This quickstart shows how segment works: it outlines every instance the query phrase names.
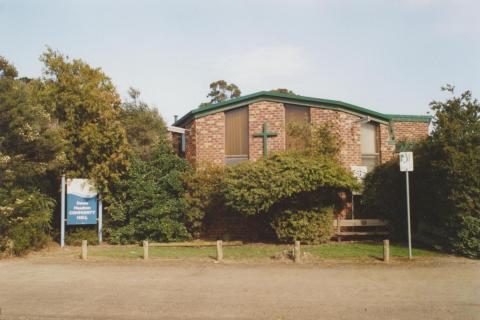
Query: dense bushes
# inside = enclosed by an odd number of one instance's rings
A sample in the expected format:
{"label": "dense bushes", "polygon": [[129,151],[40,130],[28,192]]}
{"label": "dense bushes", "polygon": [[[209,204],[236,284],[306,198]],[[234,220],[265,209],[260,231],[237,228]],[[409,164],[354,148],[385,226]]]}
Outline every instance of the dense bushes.
{"label": "dense bushes", "polygon": [[[169,144],[165,123],[155,110],[138,100],[138,91],[131,90],[132,101],[122,102],[110,79],[98,68],[93,68],[82,60],[69,58],[56,51],[49,49],[40,57],[45,66],[43,76],[37,79],[18,78],[17,71],[8,61],[0,57],[0,156],[0,252],[14,241],[16,255],[26,252],[29,247],[37,248],[48,239],[51,221],[55,229],[59,229],[59,216],[51,217],[56,211],[52,201],[59,196],[59,177],[63,174],[71,178],[92,178],[103,196],[105,236],[114,235],[114,241],[130,241],[142,237],[163,240],[172,240],[190,238],[183,221],[186,204],[182,199],[183,185],[179,176],[188,166],[174,155],[168,147],[152,158],[153,150],[158,150],[160,144]],[[96,234],[88,226],[67,227],[67,243],[76,241],[80,238],[96,239]],[[129,170],[129,161],[134,162]],[[142,174],[149,175],[146,179]]]}
{"label": "dense bushes", "polygon": [[112,243],[126,243],[144,240],[161,241],[174,241],[189,240],[191,236],[186,227],[187,219],[186,215],[187,209],[187,204],[183,196],[185,189],[181,176],[190,170],[188,163],[174,154],[170,147],[164,144],[160,144],[153,153],[150,160],[132,159],[131,165],[126,174],[116,188],[116,198],[110,209],[116,213],[112,217],[110,227],[106,230]]}
{"label": "dense bushes", "polygon": [[461,216],[459,220],[455,226],[455,232],[453,237],[451,238],[452,242],[452,247],[454,251],[472,257],[480,258],[480,219],[470,216]]}
{"label": "dense bushes", "polygon": [[9,191],[3,190],[0,191],[0,252],[11,250],[12,253],[17,255],[25,253],[28,249],[36,249],[45,245],[49,239],[51,213],[55,204],[53,200],[37,191],[29,192],[19,189],[14,189]]}
{"label": "dense bushes", "polygon": [[[288,126],[289,135],[302,141],[302,148],[294,148],[286,152],[274,154],[263,160],[245,162],[224,168],[208,167],[200,169],[192,176],[187,179],[188,190],[186,198],[190,206],[189,215],[199,233],[206,230],[202,222],[208,222],[211,216],[227,216],[236,215],[243,218],[247,227],[258,226],[256,230],[248,230],[257,238],[270,239],[272,232],[281,241],[299,240],[309,243],[323,241],[329,237],[332,227],[332,208],[341,205],[340,193],[360,187],[357,182],[337,161],[339,145],[328,124],[320,126],[309,124],[293,123]],[[308,223],[308,228],[301,228]]]}
{"label": "dense bushes", "polygon": [[[261,222],[266,220],[276,233],[278,241],[289,241],[292,237],[305,242],[314,242],[323,241],[329,234],[327,225],[332,226],[331,208],[340,202],[339,193],[343,191],[358,187],[356,180],[344,169],[332,159],[325,157],[308,156],[296,153],[280,153],[272,156],[265,160],[245,162],[240,164],[222,169],[212,168],[205,168],[199,171],[189,179],[190,190],[187,196],[187,200],[191,206],[192,215],[199,219],[203,219],[213,212],[233,213],[248,218],[258,217],[258,226],[264,230],[250,230],[263,238],[268,237],[271,230],[265,227]],[[312,229],[301,231],[298,227],[307,221],[321,227],[316,233]]]}
{"label": "dense bushes", "polygon": [[29,81],[17,79],[16,69],[0,56],[0,231],[0,252],[10,248],[15,255],[23,254],[31,248],[38,248],[44,245],[49,239],[50,224],[53,208],[55,203],[52,196],[52,184],[48,177],[61,165],[63,157],[62,149],[61,128],[52,125],[51,118],[46,107],[39,102],[39,91],[40,85],[38,81]]}
{"label": "dense bushes", "polygon": [[[441,232],[434,232],[437,236],[436,244],[449,249],[457,253],[472,257],[480,257],[480,235],[479,231],[480,219],[480,103],[472,98],[470,92],[465,92],[459,97],[454,97],[444,102],[432,102],[432,108],[435,112],[432,135],[425,141],[416,144],[413,150],[415,171],[411,173],[412,214],[414,229],[421,225],[420,235],[426,236],[430,226]],[[405,185],[404,174],[399,172],[398,162],[394,161],[378,167],[366,178],[364,197],[367,206],[378,213],[393,221],[392,225],[397,227],[397,235],[405,236]]]}
{"label": "dense bushes", "polygon": [[271,224],[275,232],[278,239],[283,242],[292,242],[296,240],[299,240],[307,244],[319,243],[327,241],[331,238],[333,230],[332,225],[332,221],[334,217],[333,212],[333,207],[320,207],[318,208],[312,208],[309,210],[292,210],[290,209],[284,210],[273,216],[273,220]]}
{"label": "dense bushes", "polygon": [[[312,193],[312,197],[318,198],[328,190],[334,189],[339,191],[344,190],[349,190],[357,186],[357,182],[348,172],[332,159],[325,157],[308,157],[295,154],[277,154],[266,160],[254,162],[245,162],[234,167],[227,169],[224,182],[225,203],[231,209],[245,215],[251,215],[267,213],[273,205],[283,200],[294,198],[295,195],[303,193]],[[289,204],[284,202],[285,207]]]}
{"label": "dense bushes", "polygon": [[186,184],[186,192],[184,196],[188,206],[186,218],[186,226],[193,236],[197,239],[205,230],[204,221],[212,217],[226,214],[223,195],[223,181],[225,170],[223,167],[213,166],[205,166],[197,169],[194,174],[184,176],[184,180]]}

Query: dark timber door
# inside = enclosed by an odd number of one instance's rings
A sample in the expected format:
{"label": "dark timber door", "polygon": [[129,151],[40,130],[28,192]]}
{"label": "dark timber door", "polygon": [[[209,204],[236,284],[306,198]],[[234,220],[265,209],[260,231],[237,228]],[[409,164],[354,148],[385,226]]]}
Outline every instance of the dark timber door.
{"label": "dark timber door", "polygon": [[301,129],[301,125],[302,126],[310,122],[310,107],[291,105],[285,105],[285,112],[286,134],[286,150],[293,149],[297,149],[302,147],[304,143],[300,137],[291,135],[292,129],[294,126],[296,130]]}
{"label": "dark timber door", "polygon": [[240,108],[225,112],[225,147],[226,163],[235,163],[248,159],[249,150],[248,135],[248,107],[242,107]]}

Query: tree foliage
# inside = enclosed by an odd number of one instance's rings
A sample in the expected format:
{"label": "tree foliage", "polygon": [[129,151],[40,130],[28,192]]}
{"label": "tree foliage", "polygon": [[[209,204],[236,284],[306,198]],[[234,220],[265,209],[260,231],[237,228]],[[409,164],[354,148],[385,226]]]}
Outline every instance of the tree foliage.
{"label": "tree foliage", "polygon": [[307,244],[316,244],[330,240],[333,232],[332,220],[334,219],[334,208],[331,206],[320,207],[313,207],[308,210],[294,210],[290,209],[282,210],[278,214],[273,217],[271,224],[279,240],[287,243],[291,243],[297,240]]}
{"label": "tree foliage", "polygon": [[297,94],[293,92],[293,91],[286,88],[279,88],[271,90],[271,92],[281,93],[284,94],[293,95],[297,95]]}
{"label": "tree foliage", "polygon": [[129,147],[127,141],[125,131],[119,119],[120,109],[120,99],[112,82],[99,68],[93,68],[78,58],[72,60],[58,52],[48,49],[41,58],[45,65],[43,80],[44,85],[42,97],[43,101],[64,131],[65,147],[65,173],[72,177],[82,177],[94,179],[98,187],[105,197],[109,198],[111,184],[119,179],[128,164]]}
{"label": "tree foliage", "polygon": [[166,141],[168,132],[164,121],[156,109],[152,108],[139,99],[140,91],[130,87],[129,93],[130,99],[123,103],[120,114],[120,119],[126,132],[128,142],[132,150],[131,151],[142,160],[146,160],[150,159],[154,151],[162,141]]}
{"label": "tree foliage", "polygon": [[312,197],[328,190],[350,190],[358,187],[356,180],[348,172],[332,159],[325,157],[302,157],[285,154],[277,154],[266,160],[254,162],[245,162],[227,170],[225,180],[224,189],[226,205],[232,209],[245,215],[253,215],[267,213],[276,203],[303,193],[313,193]]}
{"label": "tree foliage", "polygon": [[341,147],[342,141],[338,140],[337,136],[334,131],[334,126],[330,122],[319,124],[304,122],[298,122],[294,121],[286,124],[286,133],[294,142],[290,146],[288,153],[295,155],[306,157],[324,157],[337,159]]}
{"label": "tree foliage", "polygon": [[30,249],[38,249],[45,245],[49,240],[50,224],[52,211],[56,202],[50,197],[37,191],[27,191],[22,188],[9,189],[1,188],[0,191],[0,253],[3,251],[11,251],[12,254],[19,255],[23,254]]}
{"label": "tree foliage", "polygon": [[161,241],[178,241],[190,239],[191,236],[186,227],[186,219],[187,203],[182,196],[185,192],[185,186],[181,177],[191,170],[187,162],[174,154],[170,146],[161,143],[152,155],[150,160],[142,160],[138,158],[133,158],[132,163],[126,174],[117,187],[116,200],[112,205],[112,209],[117,213],[113,216],[119,227],[112,226],[109,230],[112,242],[125,243],[144,240]]}
{"label": "tree foliage", "polygon": [[16,69],[7,59],[2,56],[0,56],[0,77],[5,78],[16,78],[18,75],[18,73]]}
{"label": "tree foliage", "polygon": [[[425,142],[415,144],[414,153],[415,170],[412,174],[411,185],[413,221],[415,225],[433,226],[443,230],[440,235],[442,245],[467,256],[480,257],[480,233],[478,232],[480,223],[480,167],[480,103],[472,97],[468,90],[459,96],[453,96],[445,101],[435,101],[430,104],[435,113],[433,122],[434,129],[431,136]],[[397,160],[379,167],[367,176],[364,197],[367,205],[378,213],[397,221],[396,225],[402,228],[405,224],[405,202],[404,179],[398,168]],[[452,93],[453,89],[450,85],[446,90]]]}
{"label": "tree foliage", "polygon": [[238,97],[241,95],[241,91],[236,85],[232,83],[228,83],[223,80],[218,80],[210,84],[210,91],[206,98],[210,99],[209,103],[216,103],[224,101],[230,99]]}
{"label": "tree foliage", "polygon": [[194,174],[184,176],[184,180],[186,184],[186,191],[184,197],[188,204],[187,215],[187,227],[191,234],[198,238],[204,230],[204,220],[207,215],[213,213],[225,213],[223,194],[223,181],[225,170],[223,167],[215,166],[199,167]]}
{"label": "tree foliage", "polygon": [[61,128],[55,126],[47,109],[40,103],[38,97],[42,85],[37,81],[26,82],[15,78],[17,74],[15,68],[7,63],[6,59],[0,57],[0,186],[0,251],[4,250],[10,242],[14,254],[22,254],[30,248],[36,248],[42,246],[47,241],[50,227],[50,222],[54,201],[48,194],[52,192],[52,185],[48,178],[64,161],[62,134]]}

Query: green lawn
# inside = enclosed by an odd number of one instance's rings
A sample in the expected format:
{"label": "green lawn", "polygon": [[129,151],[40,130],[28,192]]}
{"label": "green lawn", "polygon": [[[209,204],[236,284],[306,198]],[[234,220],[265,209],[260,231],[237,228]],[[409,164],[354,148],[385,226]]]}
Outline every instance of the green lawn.
{"label": "green lawn", "polygon": [[[302,246],[302,251],[308,253],[312,258],[327,259],[370,259],[381,258],[383,254],[383,243],[332,243],[329,244]],[[285,250],[291,250],[293,246],[289,245],[254,244],[248,244],[240,246],[224,246],[224,260],[269,260],[274,256],[280,254]],[[210,260],[216,258],[216,248],[212,246],[204,247],[149,247],[149,256],[152,258],[167,259],[199,259]],[[136,246],[89,246],[89,256],[94,257],[120,258],[127,259],[138,259],[143,257],[143,248]],[[392,244],[390,247],[390,255],[393,257],[408,257],[408,250],[405,246]],[[442,254],[437,252],[423,249],[413,249],[413,256],[437,256]]]}
{"label": "green lawn", "polygon": [[[359,258],[376,257],[378,258],[383,257],[383,243],[346,243],[344,244],[329,244],[309,246],[303,246],[304,251],[321,258],[335,259],[348,258]],[[408,257],[408,247],[396,244],[390,244],[390,257]],[[422,249],[417,249],[413,248],[412,252],[413,256],[437,256],[441,254],[434,251]]]}

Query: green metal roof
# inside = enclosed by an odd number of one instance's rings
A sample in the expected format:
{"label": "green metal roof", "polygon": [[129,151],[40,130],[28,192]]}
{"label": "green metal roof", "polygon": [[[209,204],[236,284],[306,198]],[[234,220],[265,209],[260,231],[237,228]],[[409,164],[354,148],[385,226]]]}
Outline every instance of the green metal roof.
{"label": "green metal roof", "polygon": [[432,116],[424,115],[401,115],[385,114],[341,101],[309,97],[269,91],[262,91],[251,94],[228,100],[218,103],[205,105],[192,110],[176,121],[173,125],[180,126],[191,119],[199,118],[211,114],[239,107],[255,102],[265,100],[294,104],[298,104],[327,109],[340,110],[371,117],[378,120],[388,122],[392,121],[419,122],[430,122]]}

